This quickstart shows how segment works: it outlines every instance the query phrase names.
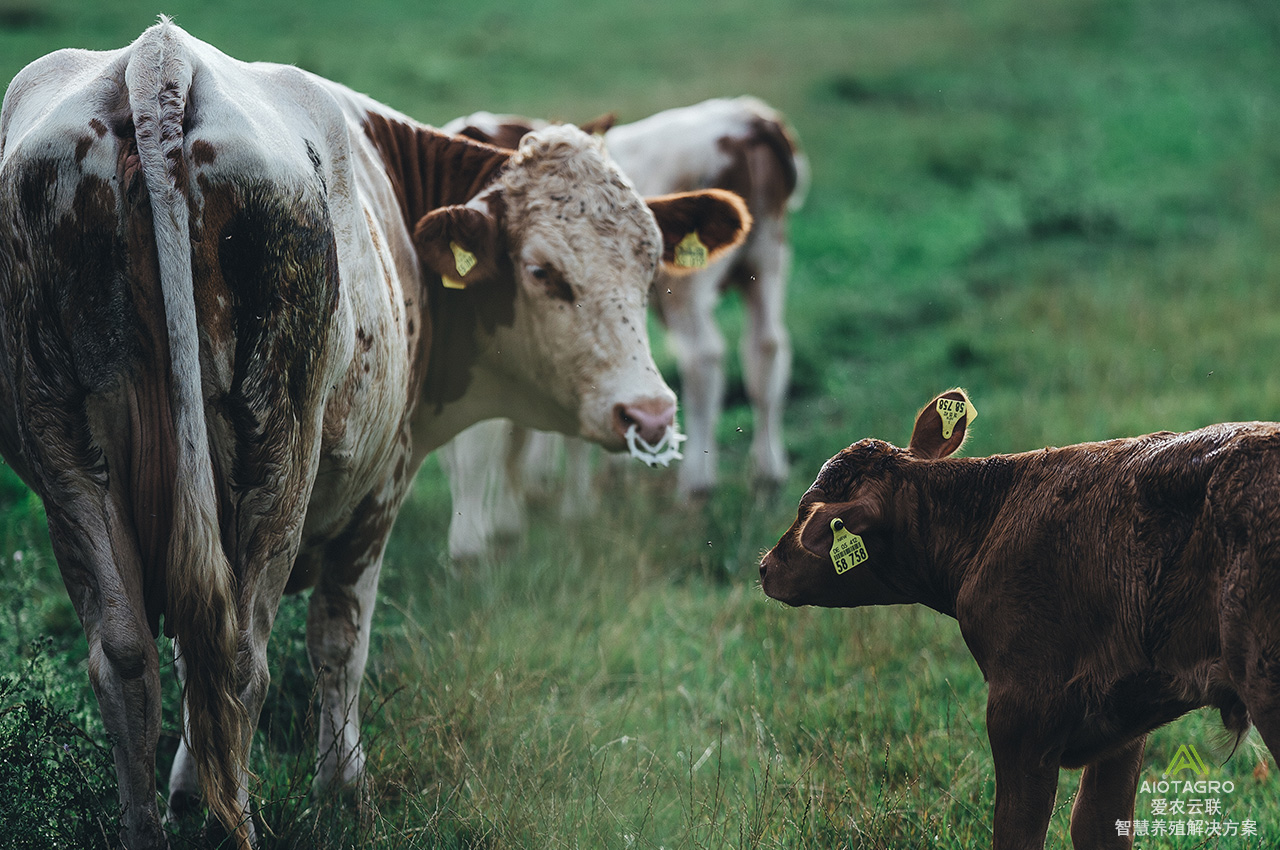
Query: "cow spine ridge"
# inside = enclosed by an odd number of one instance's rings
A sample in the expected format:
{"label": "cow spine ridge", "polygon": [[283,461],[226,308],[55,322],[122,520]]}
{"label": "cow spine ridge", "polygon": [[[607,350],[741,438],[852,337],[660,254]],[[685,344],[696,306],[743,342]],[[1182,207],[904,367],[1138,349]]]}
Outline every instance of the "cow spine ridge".
{"label": "cow spine ridge", "polygon": [[169,396],[175,435],[175,469],[173,518],[166,570],[166,623],[175,636],[186,665],[184,735],[199,769],[201,791],[207,805],[244,848],[249,844],[247,818],[239,797],[246,774],[243,759],[244,711],[237,689],[238,622],[235,579],[222,544],[204,405],[190,243],[183,124],[194,72],[181,40],[183,32],[165,20],[138,39],[125,73],[142,174],[150,197],[172,372]]}

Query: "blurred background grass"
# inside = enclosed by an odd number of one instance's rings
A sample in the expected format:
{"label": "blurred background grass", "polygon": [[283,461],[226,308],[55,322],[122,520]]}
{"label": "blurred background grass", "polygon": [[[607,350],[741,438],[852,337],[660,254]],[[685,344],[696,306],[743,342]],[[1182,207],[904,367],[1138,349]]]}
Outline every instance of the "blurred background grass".
{"label": "blurred background grass", "polygon": [[[789,524],[797,498],[826,457],[864,435],[905,442],[916,409],[941,388],[967,386],[981,412],[966,451],[979,455],[1242,419],[1279,419],[1280,5],[1261,0],[792,0],[573,4],[567,0],[451,3],[348,2],[90,2],[0,0],[0,79],[55,47],[118,48],[162,13],[235,57],[292,63],[340,81],[433,124],[482,108],[578,121],[612,110],[624,121],[712,96],[755,93],[788,114],[812,160],[813,187],[792,228],[795,256],[788,316],[797,351],[787,427],[795,474],[777,501],[754,498],[744,475],[751,426],[736,362],[722,432],[724,486],[700,512],[672,505],[669,479],[637,469],[608,483],[599,516],[572,529],[539,512],[528,541],[481,565],[452,566],[443,552],[450,506],[440,470],[428,460],[388,552],[366,698],[372,780],[362,808],[309,801],[311,683],[301,639],[306,600],[287,599],[273,639],[273,688],[255,758],[269,847],[968,847],[988,842],[993,781],[984,725],[984,685],[952,622],[927,610],[789,610],[765,602],[755,585],[755,558]],[[0,478],[0,672],[13,684],[0,690],[0,786],[38,789],[0,799],[0,829],[32,847],[76,845],[48,825],[50,811],[86,827],[75,835],[109,834],[113,789],[102,785],[104,741],[84,672],[84,645],[49,552],[39,505],[7,471]],[[1237,790],[1223,801],[1227,817],[1257,820],[1260,839],[1148,839],[1141,847],[1275,847],[1280,840],[1280,804],[1254,737],[1232,757],[1214,716],[1199,712],[1153,735],[1143,776],[1157,777],[1181,743],[1191,743]],[[1075,775],[1064,773],[1049,844],[1063,845]],[[720,311],[732,337],[742,323],[732,297]],[[177,730],[170,710],[162,749],[171,758]]]}

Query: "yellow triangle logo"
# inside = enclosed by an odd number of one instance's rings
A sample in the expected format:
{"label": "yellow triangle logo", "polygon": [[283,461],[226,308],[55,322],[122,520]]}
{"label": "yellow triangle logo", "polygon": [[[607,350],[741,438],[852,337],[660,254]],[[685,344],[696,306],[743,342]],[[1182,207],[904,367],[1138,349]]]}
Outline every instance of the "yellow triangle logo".
{"label": "yellow triangle logo", "polygon": [[1193,746],[1185,744],[1179,747],[1164,774],[1171,777],[1184,770],[1190,769],[1196,774],[1202,776],[1208,776],[1208,769]]}

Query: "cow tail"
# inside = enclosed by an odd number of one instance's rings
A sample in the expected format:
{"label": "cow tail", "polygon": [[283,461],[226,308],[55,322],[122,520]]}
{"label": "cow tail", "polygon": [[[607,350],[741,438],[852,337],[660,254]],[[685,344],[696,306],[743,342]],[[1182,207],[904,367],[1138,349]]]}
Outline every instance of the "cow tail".
{"label": "cow tail", "polygon": [[181,43],[182,32],[164,20],[139,38],[125,74],[135,128],[137,149],[152,208],[161,291],[166,316],[171,368],[169,395],[175,440],[172,525],[166,569],[166,620],[186,664],[184,737],[198,767],[202,795],[208,807],[245,849],[249,847],[249,828],[240,793],[247,774],[243,754],[247,722],[237,687],[238,614],[236,580],[222,544],[203,395],[189,230],[187,162],[184,153],[184,120],[194,72]]}

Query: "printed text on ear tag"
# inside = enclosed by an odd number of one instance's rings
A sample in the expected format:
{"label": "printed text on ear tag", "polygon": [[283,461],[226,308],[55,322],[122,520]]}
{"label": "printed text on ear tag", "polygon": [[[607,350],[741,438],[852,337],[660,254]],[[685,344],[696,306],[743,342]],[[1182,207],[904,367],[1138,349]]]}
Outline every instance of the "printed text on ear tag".
{"label": "printed text on ear tag", "polygon": [[849,532],[840,518],[835,518],[831,522],[834,539],[830,554],[837,574],[842,574],[868,559],[868,553],[861,537]]}
{"label": "printed text on ear tag", "polygon": [[455,267],[460,277],[465,277],[468,272],[477,265],[477,258],[473,253],[467,250],[456,243],[451,241],[450,246],[455,259]]}
{"label": "printed text on ear tag", "polygon": [[949,439],[952,435],[955,425],[967,416],[970,423],[976,418],[976,410],[973,405],[964,400],[960,400],[945,398],[938,398],[936,408],[942,420],[942,435],[944,439]]}
{"label": "printed text on ear tag", "polygon": [[676,245],[674,254],[675,266],[693,269],[700,269],[706,267],[708,260],[708,251],[706,247],[700,240],[696,231],[691,231]]}

